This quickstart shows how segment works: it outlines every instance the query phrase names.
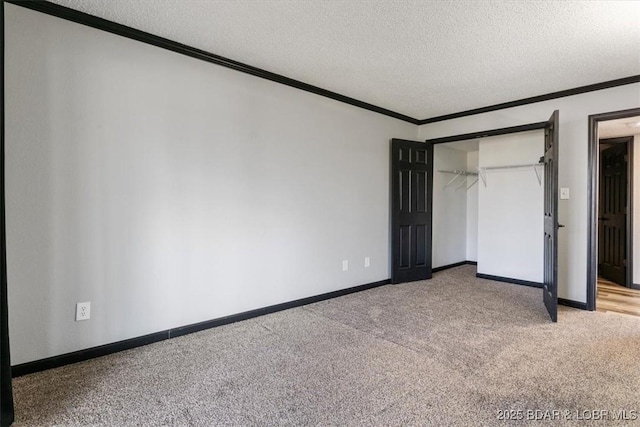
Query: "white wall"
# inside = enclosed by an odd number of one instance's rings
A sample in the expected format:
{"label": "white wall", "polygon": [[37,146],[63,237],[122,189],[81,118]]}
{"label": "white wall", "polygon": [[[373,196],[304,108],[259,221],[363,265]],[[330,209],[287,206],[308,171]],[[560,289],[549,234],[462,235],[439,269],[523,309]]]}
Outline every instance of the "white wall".
{"label": "white wall", "polygon": [[[544,230],[543,215],[543,185],[539,184],[535,171],[533,168],[488,170],[485,175],[486,185],[481,181],[479,188],[478,203],[478,273],[542,283],[543,279],[543,234]],[[544,135],[541,130],[513,135],[507,135],[483,139],[479,144],[479,167],[519,165],[537,163],[544,150]]]}
{"label": "white wall", "polygon": [[[110,34],[5,3],[6,17],[6,177],[9,304],[12,362],[17,364],[288,301],[389,278],[389,140],[393,137],[416,139],[417,126]],[[91,321],[74,322],[74,305],[80,301],[92,301]],[[343,258],[350,260],[349,272],[341,272]],[[363,257],[371,256],[371,267],[364,269]]]}
{"label": "white wall", "polygon": [[466,170],[467,164],[466,152],[458,150],[440,144],[434,146],[434,177],[433,200],[433,211],[432,264],[434,268],[466,260],[466,205],[467,201],[466,190],[463,188],[456,190],[457,184],[463,178],[459,178],[456,182],[444,190],[444,186],[456,175],[439,172],[441,170]]}
{"label": "white wall", "polygon": [[465,117],[420,126],[420,139],[425,139],[466,133],[536,122],[546,121],[555,109],[560,110],[559,187],[570,187],[571,199],[560,201],[559,221],[567,226],[559,231],[559,297],[586,303],[587,249],[587,215],[588,167],[587,163],[588,143],[588,115],[640,107],[640,84],[632,84],[588,93]]}
{"label": "white wall", "polygon": [[[467,192],[467,197],[466,240],[466,260],[471,261],[478,261],[478,201],[479,187],[482,183],[478,180]],[[467,153],[467,171],[477,171],[479,164],[479,151],[472,151]],[[468,177],[468,185],[470,185],[479,177]]]}

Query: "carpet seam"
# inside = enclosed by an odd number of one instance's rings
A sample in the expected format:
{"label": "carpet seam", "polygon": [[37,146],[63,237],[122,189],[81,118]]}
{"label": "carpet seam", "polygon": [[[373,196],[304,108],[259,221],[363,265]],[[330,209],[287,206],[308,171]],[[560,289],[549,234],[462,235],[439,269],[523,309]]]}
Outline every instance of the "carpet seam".
{"label": "carpet seam", "polygon": [[386,342],[394,345],[408,350],[418,355],[422,355],[426,353],[424,353],[412,348],[396,342],[392,340],[373,334],[356,327],[326,316],[320,313],[310,310],[305,307],[299,307],[305,310],[314,315],[341,325],[356,331],[384,342]]}

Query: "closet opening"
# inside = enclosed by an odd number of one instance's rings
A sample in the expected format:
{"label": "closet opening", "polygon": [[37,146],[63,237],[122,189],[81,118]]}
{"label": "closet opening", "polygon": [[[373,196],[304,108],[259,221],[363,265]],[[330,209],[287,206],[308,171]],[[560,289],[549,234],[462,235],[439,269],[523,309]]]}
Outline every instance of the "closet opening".
{"label": "closet opening", "polygon": [[[542,288],[543,300],[553,322],[557,320],[557,295],[558,225],[558,111],[554,111],[549,121],[427,140],[434,148],[434,199],[440,202],[433,205],[434,228],[433,233],[433,270],[469,263],[477,264],[477,277],[517,284]],[[465,253],[459,253],[466,240]]]}
{"label": "closet opening", "polygon": [[435,145],[434,180],[434,193],[437,197],[434,203],[434,220],[439,226],[434,229],[434,267],[460,260],[476,263],[475,276],[479,278],[533,287],[542,288],[544,269],[543,243],[544,223],[544,163],[538,162],[544,153],[544,134],[540,129],[531,131]]}

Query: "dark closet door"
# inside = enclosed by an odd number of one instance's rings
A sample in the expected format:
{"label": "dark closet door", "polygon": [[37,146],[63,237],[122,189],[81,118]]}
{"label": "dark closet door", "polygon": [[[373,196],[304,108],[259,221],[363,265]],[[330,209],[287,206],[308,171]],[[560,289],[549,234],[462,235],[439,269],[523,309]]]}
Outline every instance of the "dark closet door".
{"label": "dark closet door", "polygon": [[392,223],[391,235],[392,251],[392,270],[391,279],[392,283],[399,283],[432,278],[432,210],[433,176],[433,145],[429,143],[394,139],[391,142],[391,177]]}
{"label": "dark closet door", "polygon": [[558,221],[558,169],[559,113],[557,109],[552,115],[545,128],[544,157],[544,267],[543,294],[543,300],[552,321],[557,322],[557,289],[558,283],[557,262],[558,256],[557,239],[559,226]]}
{"label": "dark closet door", "polygon": [[600,156],[600,180],[598,225],[599,229],[599,276],[624,286],[626,286],[627,252],[626,242],[627,230],[627,182],[628,170],[627,143],[616,143],[611,146],[602,150]]}

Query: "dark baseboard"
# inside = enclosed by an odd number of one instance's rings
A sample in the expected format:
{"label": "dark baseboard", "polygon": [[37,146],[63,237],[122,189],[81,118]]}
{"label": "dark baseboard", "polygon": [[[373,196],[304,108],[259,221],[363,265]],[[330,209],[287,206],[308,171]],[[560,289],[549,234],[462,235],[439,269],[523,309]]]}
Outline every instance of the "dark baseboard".
{"label": "dark baseboard", "polygon": [[169,338],[167,330],[130,339],[77,351],[34,361],[20,364],[12,366],[11,372],[13,378],[29,374],[67,365],[84,361],[122,351],[131,349],[164,340]]}
{"label": "dark baseboard", "polygon": [[446,265],[433,268],[432,269],[432,273],[438,272],[452,268],[458,267],[464,265],[477,265],[477,261],[462,261],[455,263]]}
{"label": "dark baseboard", "polygon": [[[543,284],[541,283],[522,280],[503,277],[499,276],[495,276],[478,273],[477,272],[476,277],[490,280],[514,284],[521,285],[538,288],[542,288]],[[585,303],[562,298],[558,298],[558,304],[561,305],[583,310],[587,310],[587,304]]]}
{"label": "dark baseboard", "polygon": [[500,276],[496,276],[479,273],[477,272],[476,277],[489,280],[508,283],[526,286],[538,288],[542,288],[543,284],[542,283],[523,280],[504,277]]}
{"label": "dark baseboard", "polygon": [[630,286],[630,288],[638,290],[640,290],[640,284],[633,284],[633,282]]}
{"label": "dark baseboard", "polygon": [[17,377],[41,371],[92,359],[122,351],[180,336],[264,315],[342,296],[370,289],[389,284],[391,280],[387,279],[379,281],[309,297],[270,306],[211,320],[175,328],[130,339],[73,352],[12,366],[12,377]]}
{"label": "dark baseboard", "polygon": [[583,310],[587,310],[587,304],[582,302],[579,302],[562,298],[558,298],[558,304],[561,305],[570,307]]}

